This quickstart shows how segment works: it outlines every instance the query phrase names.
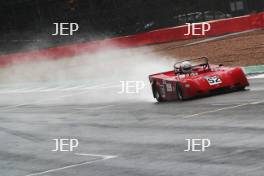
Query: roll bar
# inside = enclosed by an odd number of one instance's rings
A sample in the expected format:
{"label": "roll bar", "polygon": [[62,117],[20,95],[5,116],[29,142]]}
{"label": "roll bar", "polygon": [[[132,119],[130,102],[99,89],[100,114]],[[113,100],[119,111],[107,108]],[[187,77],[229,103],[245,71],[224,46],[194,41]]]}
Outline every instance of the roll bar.
{"label": "roll bar", "polygon": [[193,59],[189,59],[175,63],[174,66],[175,73],[181,73],[179,66],[180,64],[186,61],[194,62],[198,60],[204,60],[204,62],[196,65],[192,65],[193,69],[195,67],[201,66],[205,69],[204,70],[207,68],[210,69],[209,61],[208,57],[204,57],[206,56],[198,58]]}

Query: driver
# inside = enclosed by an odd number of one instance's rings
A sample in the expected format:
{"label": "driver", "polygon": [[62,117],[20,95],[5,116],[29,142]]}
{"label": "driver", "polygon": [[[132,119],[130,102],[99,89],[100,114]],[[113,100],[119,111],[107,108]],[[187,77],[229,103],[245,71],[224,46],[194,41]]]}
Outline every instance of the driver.
{"label": "driver", "polygon": [[191,74],[192,72],[192,66],[190,62],[189,61],[186,61],[182,62],[179,68],[180,72],[184,74]]}

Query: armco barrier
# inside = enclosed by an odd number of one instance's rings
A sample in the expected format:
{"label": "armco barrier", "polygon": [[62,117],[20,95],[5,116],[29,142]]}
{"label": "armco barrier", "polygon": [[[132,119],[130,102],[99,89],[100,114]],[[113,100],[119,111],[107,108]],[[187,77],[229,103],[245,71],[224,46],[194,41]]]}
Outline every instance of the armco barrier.
{"label": "armco barrier", "polygon": [[183,26],[162,29],[135,35],[120,37],[98,41],[82,43],[40,50],[41,51],[34,51],[30,52],[5,55],[0,56],[0,65],[5,65],[20,61],[40,59],[58,59],[64,57],[70,57],[76,55],[93,52],[99,49],[110,46],[115,46],[123,48],[140,46],[174,41],[185,40],[194,38],[201,37],[217,36],[229,33],[239,32],[253,29],[264,28],[264,12],[261,13],[248,15],[240,17],[212,21],[208,22],[211,24],[211,30],[205,34],[207,36],[186,36],[183,34],[187,33],[187,25]]}

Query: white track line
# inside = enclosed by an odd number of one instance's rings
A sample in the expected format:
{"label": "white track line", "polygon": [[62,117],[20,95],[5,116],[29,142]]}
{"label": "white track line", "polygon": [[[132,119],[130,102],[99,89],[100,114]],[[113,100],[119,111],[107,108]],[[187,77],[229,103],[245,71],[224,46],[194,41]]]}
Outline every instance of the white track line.
{"label": "white track line", "polygon": [[83,91],[75,93],[69,94],[63,96],[55,97],[56,98],[43,99],[30,103],[21,104],[8,106],[3,108],[0,108],[1,112],[5,112],[13,109],[16,108],[23,106],[29,105],[32,104],[40,103],[48,101],[54,101],[69,97],[72,97],[78,95],[85,94],[91,90],[92,89],[104,89],[109,88],[120,87],[120,85],[102,84],[100,85],[99,85],[88,87]]}
{"label": "white track line", "polygon": [[249,76],[248,79],[263,79],[264,78],[264,74],[259,74],[261,75]]}
{"label": "white track line", "polygon": [[114,104],[110,104],[108,105],[100,106],[92,107],[78,108],[73,108],[76,110],[87,110],[89,108],[93,110],[98,110],[107,108],[117,106]]}
{"label": "white track line", "polygon": [[88,161],[76,164],[70,165],[63,167],[52,169],[46,171],[38,172],[26,175],[24,176],[37,176],[49,173],[51,173],[67,169],[71,168],[75,168],[76,167],[90,164],[105,160],[117,158],[117,156],[112,155],[108,155],[92,154],[76,153],[74,154],[77,156],[87,156],[94,157],[98,157],[101,159],[91,160],[93,161]]}
{"label": "white track line", "polygon": [[75,153],[75,155],[80,156],[88,156],[95,157],[99,157],[103,158],[103,160],[111,159],[116,158],[118,157],[114,155],[107,155],[93,154],[79,153]]}
{"label": "white track line", "polygon": [[53,169],[48,170],[46,171],[34,173],[26,175],[27,176],[35,176],[42,175],[48,173],[50,173],[63,170],[66,169],[72,168],[80,166],[94,163],[100,161],[102,161],[102,159],[97,159],[99,160],[95,160],[81,163],[72,165],[69,165],[64,167]]}
{"label": "white track line", "polygon": [[206,111],[199,113],[194,114],[183,117],[184,118],[190,118],[199,116],[212,113],[221,111],[225,110],[236,109],[234,108],[242,107],[250,105],[255,105],[264,103],[264,100],[261,100],[261,101],[246,103],[233,106],[226,107],[218,109],[207,111]]}
{"label": "white track line", "polygon": [[261,104],[264,103],[264,100],[256,102],[254,102],[250,103],[253,105]]}
{"label": "white track line", "polygon": [[47,88],[43,87],[37,88],[28,89],[24,88],[25,89],[8,90],[0,90],[0,94],[4,94],[19,93],[30,93],[34,92],[39,93],[56,91],[60,92],[65,91],[80,90],[103,89],[108,88],[112,88],[121,87],[121,85],[115,85],[108,83],[109,84],[104,84],[97,86],[99,85],[92,86],[88,86],[82,85],[71,87],[60,86],[60,87]]}

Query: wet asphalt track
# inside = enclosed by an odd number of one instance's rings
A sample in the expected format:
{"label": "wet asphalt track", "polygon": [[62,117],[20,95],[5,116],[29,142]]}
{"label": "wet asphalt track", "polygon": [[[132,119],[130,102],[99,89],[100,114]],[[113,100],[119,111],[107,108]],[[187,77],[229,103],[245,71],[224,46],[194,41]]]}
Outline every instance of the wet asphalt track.
{"label": "wet asphalt track", "polygon": [[[139,97],[116,97],[117,87],[107,87],[100,89],[93,87],[85,89],[66,89],[62,91],[53,88],[48,91],[37,89],[10,92],[0,91],[0,172],[0,176],[31,176],[35,175],[48,176],[175,176],[264,176],[264,79],[251,79],[251,90],[232,93],[179,103],[180,102],[158,104],[147,95]],[[70,153],[64,152],[58,153],[50,151],[54,148],[53,138],[77,138],[80,143],[78,149]],[[210,148],[204,152],[184,152],[187,146],[185,140],[187,138],[209,138],[212,144]],[[79,155],[75,153],[82,153],[90,155]],[[90,154],[99,154],[95,156]]]}

